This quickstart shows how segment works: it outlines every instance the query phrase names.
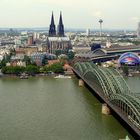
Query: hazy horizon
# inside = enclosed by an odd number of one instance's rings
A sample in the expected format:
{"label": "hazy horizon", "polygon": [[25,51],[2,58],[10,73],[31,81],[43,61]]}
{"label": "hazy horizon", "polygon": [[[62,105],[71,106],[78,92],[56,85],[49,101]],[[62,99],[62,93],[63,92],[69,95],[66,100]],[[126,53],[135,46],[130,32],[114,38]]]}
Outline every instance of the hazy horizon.
{"label": "hazy horizon", "polygon": [[84,1],[76,0],[58,0],[60,1],[52,0],[1,0],[0,9],[0,18],[1,16],[0,28],[40,28],[49,27],[52,11],[54,12],[55,24],[57,27],[60,13],[60,11],[62,11],[64,26],[65,24],[65,28],[72,28],[76,29],[80,28],[84,29],[89,28],[93,30],[95,30],[99,29],[99,25],[98,21],[101,17],[103,20],[103,28],[106,29],[123,29],[136,30],[137,28],[137,24],[140,20],[140,16],[139,7],[140,1],[136,0],[97,0],[99,1],[91,0],[82,0]]}
{"label": "hazy horizon", "polygon": [[[45,31],[49,31],[49,27],[0,27],[0,31],[4,30],[8,30],[7,31],[11,29],[19,31],[37,30],[39,31],[40,30]],[[65,31],[84,31],[84,32],[88,30],[86,29],[90,29],[91,32],[96,32],[94,31],[100,32],[100,28],[93,29],[89,28],[66,28],[65,26]],[[106,29],[108,28],[103,28],[102,30],[103,32],[108,31],[129,31],[136,32],[136,29],[112,29],[110,28]]]}

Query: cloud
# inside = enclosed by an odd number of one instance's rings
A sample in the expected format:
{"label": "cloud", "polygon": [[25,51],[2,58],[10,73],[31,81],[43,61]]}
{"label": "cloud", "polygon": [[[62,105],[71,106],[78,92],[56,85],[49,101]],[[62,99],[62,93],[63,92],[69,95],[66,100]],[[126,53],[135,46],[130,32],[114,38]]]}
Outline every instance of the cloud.
{"label": "cloud", "polygon": [[136,22],[138,22],[140,19],[138,16],[133,16],[135,17],[131,17],[130,20]]}
{"label": "cloud", "polygon": [[101,11],[95,11],[93,14],[93,16],[97,18],[101,18],[103,15]]}
{"label": "cloud", "polygon": [[30,4],[28,5],[33,4],[31,5],[38,4],[43,4],[55,6],[55,5],[59,6],[68,7],[74,6],[78,4],[80,4],[80,5],[84,3],[84,4],[87,3],[86,1],[76,0],[77,1],[73,0],[68,1],[70,0],[58,0],[60,1],[54,0],[0,0],[1,2],[2,3],[10,5],[10,4],[14,5],[12,4],[17,4],[18,5],[19,4],[26,5]]}
{"label": "cloud", "polygon": [[[135,28],[136,24],[140,19],[139,13],[139,8],[140,0],[87,0],[0,0],[0,12],[1,21],[0,24],[1,27],[6,26],[15,26],[19,25],[24,26],[36,26],[40,25],[41,26],[45,26],[49,25],[51,13],[51,11],[54,11],[55,17],[58,21],[59,15],[59,14],[60,9],[63,13],[64,21],[65,21],[65,25],[71,27],[87,27],[92,26],[93,23],[98,26],[98,22],[97,22],[100,18],[105,20],[104,26],[112,28]],[[127,5],[125,9],[125,12],[124,9],[124,5]],[[129,10],[132,9],[133,4],[133,10]]]}
{"label": "cloud", "polygon": [[93,0],[89,0],[89,2],[88,2],[85,0],[80,1],[82,0],[0,0],[1,2],[2,3],[10,5],[12,4],[13,5],[17,4],[15,5],[32,5],[30,6],[38,4],[40,5],[44,5],[49,6],[47,5],[54,7],[59,6],[57,7],[69,8],[78,7],[76,8],[80,7],[84,7],[83,8],[90,3],[91,3],[91,5],[95,3],[91,1]]}
{"label": "cloud", "polygon": [[[46,0],[47,3],[52,5],[56,5],[62,7],[66,7],[71,8],[75,7],[79,8],[77,6],[79,5],[81,7],[85,7],[86,4],[87,6],[87,1],[79,0],[58,0],[60,1],[52,0]],[[42,1],[43,1],[44,0],[42,0]],[[90,1],[91,3],[91,0]]]}

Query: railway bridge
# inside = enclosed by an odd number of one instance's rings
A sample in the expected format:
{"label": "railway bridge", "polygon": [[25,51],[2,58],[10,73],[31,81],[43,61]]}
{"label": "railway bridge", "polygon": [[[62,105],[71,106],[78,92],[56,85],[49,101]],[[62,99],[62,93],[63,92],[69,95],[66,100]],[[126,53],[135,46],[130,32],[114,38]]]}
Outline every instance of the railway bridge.
{"label": "railway bridge", "polygon": [[112,68],[106,68],[99,66],[96,65],[91,62],[78,62],[74,64],[73,69],[74,73],[81,79],[82,79],[84,83],[85,83],[93,90],[94,90],[97,95],[104,101],[110,109],[114,111],[125,123],[131,128],[136,135],[136,139],[140,140],[140,93],[139,95],[131,92],[126,82],[122,76],[116,69]]}

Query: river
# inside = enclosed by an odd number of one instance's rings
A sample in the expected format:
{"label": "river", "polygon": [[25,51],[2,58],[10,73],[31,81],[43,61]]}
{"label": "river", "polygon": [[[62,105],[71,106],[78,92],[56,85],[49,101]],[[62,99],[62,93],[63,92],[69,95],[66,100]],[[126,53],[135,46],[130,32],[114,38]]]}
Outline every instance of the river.
{"label": "river", "polygon": [[125,77],[125,79],[131,91],[134,93],[140,94],[140,76],[135,76],[133,77]]}
{"label": "river", "polygon": [[124,138],[127,134],[133,140],[134,140],[127,131],[112,115],[106,116],[101,114],[101,104],[90,92],[87,88],[78,86],[78,80],[74,77],[71,79],[57,79],[46,77],[39,77],[35,78],[31,78],[22,80],[17,78],[1,78],[0,81],[0,140],[117,140],[120,138]]}

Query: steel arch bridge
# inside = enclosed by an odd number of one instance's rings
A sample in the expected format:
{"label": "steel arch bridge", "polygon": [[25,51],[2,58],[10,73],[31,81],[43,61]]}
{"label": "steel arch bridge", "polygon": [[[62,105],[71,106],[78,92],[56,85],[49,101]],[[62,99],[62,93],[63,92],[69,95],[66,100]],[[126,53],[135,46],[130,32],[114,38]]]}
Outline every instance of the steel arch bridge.
{"label": "steel arch bridge", "polygon": [[129,124],[129,125],[133,125],[140,133],[140,96],[131,92],[127,84],[124,79],[121,75],[116,69],[110,68],[104,68],[96,65],[90,62],[78,62],[74,64],[73,69],[76,74],[80,77],[89,85],[97,92],[98,91],[103,98],[112,106],[116,108],[123,118],[125,118]]}

